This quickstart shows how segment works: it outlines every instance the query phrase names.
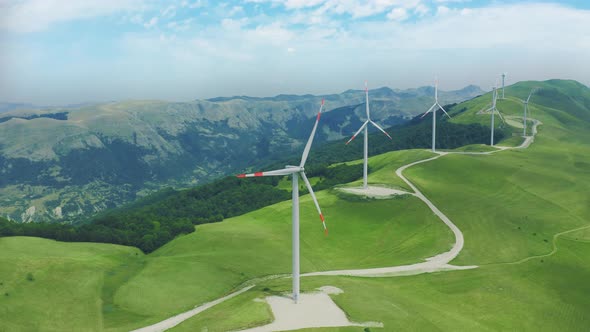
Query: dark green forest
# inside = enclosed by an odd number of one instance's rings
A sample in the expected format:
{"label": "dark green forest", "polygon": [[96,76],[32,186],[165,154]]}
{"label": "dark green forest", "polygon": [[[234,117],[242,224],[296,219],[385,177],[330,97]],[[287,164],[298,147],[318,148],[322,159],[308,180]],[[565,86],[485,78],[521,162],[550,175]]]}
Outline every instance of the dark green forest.
{"label": "dark green forest", "polygon": [[[129,205],[106,212],[90,220],[78,225],[51,223],[21,223],[0,219],[0,236],[34,236],[69,242],[92,242],[109,243],[135,246],[148,253],[162,246],[178,235],[195,231],[194,225],[222,221],[223,219],[243,214],[290,198],[292,193],[277,188],[280,177],[271,177],[247,179],[239,179],[234,176],[229,176],[195,188],[179,191],[167,189]],[[332,168],[316,167],[309,176],[320,176],[321,180],[316,186],[317,189],[327,188],[339,183],[346,183],[356,180],[362,172],[361,165],[350,166],[341,165]],[[301,194],[308,193],[304,189]]]}
{"label": "dark green forest", "polygon": [[[0,236],[33,236],[73,242],[100,242],[135,246],[148,253],[160,247],[179,235],[195,231],[194,225],[221,221],[226,218],[240,215],[290,198],[290,192],[277,188],[281,177],[239,179],[234,176],[228,176],[191,189],[181,190],[166,189],[130,204],[103,213],[93,218],[74,225],[51,223],[17,223],[0,218]],[[349,166],[344,164],[329,168],[331,164],[362,158],[362,138],[346,146],[343,140],[326,143],[314,148],[306,166],[306,172],[309,177],[319,177],[320,181],[314,185],[314,190],[320,190],[359,179],[362,173],[362,165]],[[431,140],[431,114],[423,119],[415,118],[404,124],[396,125],[387,129],[393,139],[389,140],[380,132],[370,134],[369,154],[374,155],[395,150],[418,148],[430,148]],[[437,148],[448,149],[470,144],[485,143],[489,140],[489,128],[476,124],[463,125],[451,123],[441,116],[437,126]],[[280,168],[287,164],[299,164],[299,156],[281,156],[272,161],[261,161],[255,171]],[[500,140],[507,134],[499,129],[496,133],[496,141]],[[452,110],[454,104],[446,107],[457,113],[465,110]],[[300,194],[306,194],[307,190],[302,190]]]}

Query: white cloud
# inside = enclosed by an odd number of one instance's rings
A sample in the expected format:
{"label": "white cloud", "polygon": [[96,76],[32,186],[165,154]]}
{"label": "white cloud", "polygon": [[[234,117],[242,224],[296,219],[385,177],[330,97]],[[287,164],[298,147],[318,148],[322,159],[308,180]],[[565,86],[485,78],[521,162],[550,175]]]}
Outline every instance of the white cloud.
{"label": "white cloud", "polygon": [[182,20],[178,21],[172,21],[167,24],[168,28],[178,32],[185,31],[189,30],[191,26],[191,23],[195,20],[192,18]]}
{"label": "white cloud", "polygon": [[435,3],[462,3],[471,2],[471,0],[434,0]]}
{"label": "white cloud", "polygon": [[153,27],[157,25],[158,21],[158,17],[152,17],[150,20],[144,23],[144,27],[148,29]]}
{"label": "white cloud", "polygon": [[16,32],[32,32],[44,30],[53,24],[70,21],[110,15],[127,11],[135,12],[141,10],[145,6],[143,0],[89,0],[79,1],[57,0],[25,0],[21,1],[8,1],[0,2],[0,29]]}
{"label": "white cloud", "polygon": [[414,11],[418,16],[422,17],[429,13],[430,11],[429,7],[423,4],[419,4],[414,10]]}
{"label": "white cloud", "polygon": [[170,6],[161,11],[161,16],[165,18],[169,19],[175,16],[176,14],[176,7],[172,5]]}
{"label": "white cloud", "polygon": [[375,42],[397,41],[397,47],[412,50],[435,49],[492,49],[496,47],[514,47],[519,50],[531,49],[538,50],[544,48],[548,50],[567,50],[577,46],[579,51],[590,51],[590,44],[584,45],[579,42],[585,38],[590,37],[590,10],[580,10],[553,4],[518,4],[466,9],[452,9],[442,6],[438,7],[436,20],[424,19],[412,24],[398,25],[388,25],[372,22],[360,24],[357,28],[369,35],[373,36]]}
{"label": "white cloud", "polygon": [[[371,86],[382,85],[405,87],[430,83],[435,72],[439,74],[446,87],[460,87],[472,82],[488,88],[500,71],[509,71],[514,80],[556,77],[568,77],[589,83],[590,71],[587,61],[590,56],[590,11],[546,3],[499,4],[479,8],[457,9],[430,1],[364,0],[324,0],[292,3],[293,10],[285,10],[285,2],[274,4],[280,13],[273,16],[264,15],[265,5],[256,15],[227,17],[231,4],[220,14],[217,4],[208,11],[213,24],[205,24],[198,15],[191,15],[192,21],[162,19],[159,7],[151,11],[125,13],[128,21],[139,20],[152,28],[127,37],[115,48],[117,59],[104,59],[97,66],[82,58],[80,65],[89,81],[100,82],[108,71],[127,77],[136,77],[138,82],[131,88],[122,83],[116,90],[107,83],[103,85],[104,96],[120,96],[131,89],[145,89],[143,81],[175,83],[163,87],[155,83],[150,91],[157,98],[187,99],[196,97],[235,94],[268,95],[275,93],[307,93],[336,92],[341,89],[348,89],[368,77]],[[43,49],[11,46],[8,60],[0,60],[11,65],[10,78],[21,79],[21,92],[12,85],[0,91],[0,96],[23,95],[23,91],[33,91],[51,78],[59,82],[62,66],[51,72],[43,71],[53,59]],[[195,1],[175,2],[179,15],[181,8],[192,14],[198,12],[187,10]],[[18,56],[22,53],[37,54],[35,61],[25,61]],[[381,15],[368,20],[362,18],[377,12]],[[350,21],[359,7],[358,20]],[[63,92],[62,99],[72,98],[70,93]],[[225,84],[205,84],[209,80]],[[489,81],[482,82],[481,77],[489,77]],[[38,98],[31,92],[26,92],[32,98]],[[2,51],[10,46],[0,45]],[[0,59],[7,56],[0,51]],[[338,14],[347,16],[342,20]]]}
{"label": "white cloud", "polygon": [[250,2],[254,2],[258,3],[269,2],[275,5],[281,4],[287,9],[302,9],[312,7],[317,7],[317,13],[322,14],[347,14],[355,18],[360,18],[367,17],[391,11],[395,7],[400,7],[406,9],[413,9],[420,5],[423,0],[289,0],[285,1],[277,0],[247,0]]}
{"label": "white cloud", "polygon": [[221,21],[221,27],[225,30],[236,31],[240,31],[240,30],[244,25],[248,23],[248,19],[246,18],[236,19],[226,18]]}
{"label": "white cloud", "polygon": [[279,23],[273,23],[269,25],[261,25],[252,30],[247,30],[247,33],[254,41],[262,43],[268,43],[277,45],[279,44],[283,44],[293,39],[296,35],[294,32],[285,28]]}
{"label": "white cloud", "polygon": [[229,16],[233,16],[239,13],[243,13],[243,7],[241,6],[233,6],[231,10],[228,13]]}
{"label": "white cloud", "polygon": [[283,5],[287,8],[292,8],[290,9],[297,8],[304,8],[316,6],[326,1],[324,0],[286,0]]}
{"label": "white cloud", "polygon": [[183,7],[186,7],[191,9],[195,9],[199,8],[204,7],[207,5],[207,1],[205,0],[197,0],[193,2],[190,2],[186,0],[181,3],[182,8]]}
{"label": "white cloud", "polygon": [[438,6],[437,9],[437,15],[442,16],[448,14],[451,10],[451,9],[445,6]]}
{"label": "white cloud", "polygon": [[144,23],[143,18],[141,14],[136,14],[129,18],[129,19],[131,23],[138,24],[140,25]]}
{"label": "white cloud", "polygon": [[394,8],[392,11],[387,14],[387,18],[394,21],[402,21],[408,18],[408,14],[405,8]]}

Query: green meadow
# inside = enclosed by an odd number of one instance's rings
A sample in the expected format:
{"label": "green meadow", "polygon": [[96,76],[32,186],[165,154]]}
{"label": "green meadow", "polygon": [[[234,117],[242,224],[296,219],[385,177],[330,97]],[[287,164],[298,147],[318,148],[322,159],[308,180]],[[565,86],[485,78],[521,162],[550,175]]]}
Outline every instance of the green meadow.
{"label": "green meadow", "polygon": [[[307,292],[328,284],[343,289],[345,293],[331,296],[353,322],[376,321],[384,323],[384,330],[407,330],[490,331],[507,330],[530,331],[581,331],[590,326],[590,283],[590,194],[590,165],[588,161],[590,137],[584,117],[573,124],[567,112],[532,103],[533,116],[544,123],[539,128],[539,135],[528,149],[502,151],[489,155],[448,155],[431,162],[416,165],[404,173],[438,206],[458,225],[465,237],[465,247],[453,264],[462,265],[480,265],[477,269],[391,278],[318,277],[303,280],[302,284]],[[239,324],[223,327],[210,319],[226,310],[220,306],[201,316],[191,318],[173,330],[183,331],[205,326],[211,331],[241,328]],[[261,283],[252,291],[259,294],[258,298],[276,294],[289,294],[290,280],[279,279]],[[516,100],[505,100],[503,113],[516,116],[521,110]],[[237,312],[250,307],[251,297],[242,296],[232,299]],[[489,115],[475,115],[470,111],[457,116],[453,121],[465,121],[479,117],[489,120]],[[361,327],[313,329],[308,331],[362,331]],[[258,321],[269,320],[273,317],[260,309],[253,316]],[[499,143],[505,146],[518,145],[523,140],[516,136]],[[470,146],[457,151],[490,151],[489,147]],[[477,110],[486,102],[474,100],[472,110]],[[517,86],[515,90],[524,92],[528,89]],[[375,167],[374,156],[369,164]]]}
{"label": "green meadow", "polygon": [[[210,301],[230,292],[246,282],[259,277],[287,274],[291,272],[291,201],[286,201],[219,223],[200,225],[195,233],[180,237],[149,255],[138,254],[140,262],[128,261],[128,256],[118,257],[120,261],[99,271],[89,271],[96,279],[93,292],[86,300],[95,302],[95,309],[86,314],[102,324],[87,327],[92,330],[127,330],[151,324],[192,308],[198,304]],[[308,194],[301,198],[301,272],[341,269],[380,267],[414,263],[450,249],[454,241],[452,233],[416,197],[405,195],[386,200],[361,199],[332,189],[317,192],[329,229],[329,235],[325,237],[318,215]],[[393,171],[403,164],[431,156],[427,151],[397,151],[375,157],[374,170],[369,182],[396,186],[402,182]],[[67,253],[73,244],[33,238],[0,238],[0,248],[8,240],[25,248],[39,243]],[[79,260],[69,260],[64,263],[64,269],[69,269],[81,279],[87,276],[85,268],[97,263],[82,260],[81,266],[72,266]],[[31,283],[21,283],[19,287],[34,285],[51,289],[55,280],[38,279]],[[42,331],[46,317],[28,314]],[[64,312],[71,306],[81,309],[71,297],[64,297]],[[70,321],[53,321],[57,329],[70,329]],[[96,245],[104,250],[121,250],[119,246],[83,244],[89,248]],[[14,264],[27,264],[28,258],[15,259]],[[19,300],[33,298],[30,293],[23,293]],[[10,306],[9,302],[2,301],[0,305]],[[10,296],[12,301],[17,297],[16,293]],[[15,322],[14,329],[18,329],[19,323]],[[129,248],[136,253],[140,250]]]}
{"label": "green meadow", "polygon": [[[385,327],[372,330],[449,331],[581,331],[590,327],[590,183],[590,90],[571,81],[520,82],[506,91],[509,98],[498,102],[498,109],[508,116],[521,116],[523,106],[518,100],[525,98],[532,87],[543,87],[530,101],[531,117],[541,121],[538,135],[530,148],[508,150],[486,155],[451,154],[407,169],[404,174],[462,230],[466,243],[453,265],[478,265],[478,269],[384,278],[334,277],[306,277],[301,280],[302,291],[311,291],[328,284],[342,289],[345,293],[331,296],[353,322],[378,321]],[[256,287],[183,322],[172,331],[227,331],[266,324],[274,319],[268,306],[258,300],[270,295],[289,293],[292,281],[285,277],[291,270],[291,201],[286,201],[222,222],[197,226],[195,233],[179,237],[147,256],[137,249],[113,245],[82,243],[65,243],[25,237],[0,238],[0,331],[61,331],[65,330],[122,331],[149,325],[229,293],[251,282]],[[326,238],[309,194],[301,197],[301,272],[393,266],[418,262],[450,249],[455,240],[451,232],[421,201],[410,194],[382,200],[364,199],[330,189],[316,192],[330,232]],[[371,157],[369,183],[410,190],[394,173],[402,165],[434,156],[426,150],[406,150]],[[453,122],[489,124],[489,114],[476,114],[490,102],[490,93],[453,107]],[[516,147],[523,141],[517,133],[523,131],[497,122],[498,129],[516,134],[497,144]],[[491,147],[476,145],[455,149],[459,152],[486,152]],[[364,331],[359,327],[312,329],[308,331]],[[346,186],[359,186],[359,180]]]}
{"label": "green meadow", "polygon": [[[312,291],[326,285],[339,286],[345,293],[331,296],[335,303],[343,309],[352,322],[378,321],[384,324],[384,329],[370,328],[370,331],[481,331],[583,331],[590,323],[590,317],[588,313],[590,285],[587,281],[590,276],[590,238],[587,232],[584,237],[579,233],[573,233],[566,237],[559,237],[556,242],[558,252],[547,257],[533,259],[522,263],[489,265],[472,270],[436,273],[405,277],[385,278],[321,277],[303,279],[304,291]],[[264,322],[272,319],[272,315],[253,299],[290,292],[290,280],[273,280],[258,287],[221,305],[184,322],[170,331],[193,331],[205,327],[210,331],[228,331],[248,326],[248,322]],[[364,328],[356,327],[308,329],[301,331],[361,332]],[[234,312],[238,315],[230,321],[215,319]],[[240,315],[245,312],[252,320],[248,321]]]}

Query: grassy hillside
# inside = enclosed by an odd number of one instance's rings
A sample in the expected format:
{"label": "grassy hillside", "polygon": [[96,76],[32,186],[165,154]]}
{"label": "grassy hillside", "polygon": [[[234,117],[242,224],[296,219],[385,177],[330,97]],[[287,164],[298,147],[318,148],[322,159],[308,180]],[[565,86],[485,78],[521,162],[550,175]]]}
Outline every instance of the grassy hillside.
{"label": "grassy hillside", "polygon": [[[587,281],[590,276],[590,263],[587,258],[590,253],[590,236],[577,232],[557,240],[558,251],[553,255],[516,264],[504,264],[482,267],[474,270],[438,273],[396,278],[373,278],[328,277],[304,279],[303,290],[309,292],[326,285],[333,285],[344,290],[343,294],[332,296],[333,300],[345,311],[351,321],[378,321],[384,324],[384,329],[370,328],[371,331],[583,331],[590,323],[588,312],[590,287]],[[186,321],[170,331],[193,331],[207,327],[209,331],[230,331],[254,324],[261,325],[272,319],[272,315],[253,299],[290,291],[290,280],[275,280],[267,282],[244,294]],[[362,327],[307,329],[301,331],[344,332],[362,332]],[[229,316],[233,319],[219,319]]]}
{"label": "grassy hillside", "polygon": [[[103,308],[103,328],[115,330],[126,330],[158,321],[176,313],[192,308],[195,304],[212,300],[230,291],[245,281],[265,275],[290,273],[290,222],[291,205],[288,200],[239,217],[228,219],[224,222],[199,226],[195,233],[178,238],[150,255],[142,257],[142,264],[124,278],[114,279],[109,285],[108,297],[111,303]],[[334,191],[321,191],[317,193],[330,229],[330,235],[325,237],[315,210],[308,195],[301,199],[302,271],[309,271],[364,267],[375,267],[415,262],[449,249],[453,240],[452,235],[418,199],[408,196],[387,200],[349,200]],[[401,181],[389,170],[431,154],[423,151],[401,151],[380,155],[373,166],[375,170],[373,182],[395,185]],[[63,269],[71,269],[74,275],[78,274],[76,265],[66,261]],[[43,331],[42,324],[47,318],[35,315],[33,320]],[[65,251],[71,244],[48,241]],[[99,303],[104,295],[97,291],[93,293],[95,303]],[[368,210],[372,210],[370,221],[366,215]],[[121,266],[130,265],[130,262],[120,261]],[[16,277],[0,275],[7,280]],[[39,279],[38,284],[48,286]],[[76,301],[68,297],[72,305]],[[19,238],[11,238],[17,243]]]}
{"label": "grassy hillside", "polygon": [[[589,125],[584,114],[590,114],[588,89],[568,81],[518,83],[507,90],[508,98],[497,105],[505,114],[517,116],[522,108],[515,98],[525,94],[531,85],[544,88],[531,101],[532,116],[544,122],[535,141],[528,149],[505,151],[490,155],[449,155],[408,169],[405,173],[464,233],[465,247],[452,264],[477,264],[478,269],[391,278],[314,277],[302,279],[302,289],[307,292],[324,285],[333,285],[345,291],[332,297],[353,321],[376,321],[385,323],[385,330],[459,330],[580,331],[589,327],[590,289],[587,282],[590,276],[590,205]],[[194,233],[176,239],[148,256],[134,255],[135,249],[124,248],[124,254],[97,254],[100,268],[91,277],[78,267],[85,259],[63,261],[63,271],[72,270],[71,280],[90,280],[87,288],[81,282],[71,286],[85,288],[91,303],[107,303],[85,312],[103,312],[101,321],[92,313],[85,321],[61,322],[50,317],[60,314],[61,308],[47,305],[44,312],[31,315],[2,315],[11,329],[70,330],[69,324],[79,324],[80,329],[123,331],[153,323],[228,293],[250,279],[290,272],[290,203],[286,201],[219,223],[198,226]],[[391,266],[416,262],[449,249],[453,241],[452,233],[417,199],[409,195],[387,200],[366,200],[352,199],[333,190],[317,192],[331,234],[325,238],[309,196],[301,197],[302,271]],[[267,306],[253,299],[290,291],[290,279],[257,280],[254,289],[188,320],[177,327],[176,331],[224,331],[257,325],[272,319]],[[430,152],[411,150],[388,153],[371,158],[370,182],[405,188],[393,172],[399,166],[431,156]],[[30,264],[53,253],[48,249],[24,255],[33,246],[17,238],[0,240],[9,256],[23,257],[0,274],[5,284],[27,286],[27,275]],[[466,123],[489,121],[489,114],[476,114],[489,100],[489,94],[453,107],[454,122]],[[32,283],[49,290],[50,298],[62,296],[65,307],[75,306],[76,297],[53,291],[54,281],[36,277]],[[91,248],[123,248],[92,244],[68,244],[45,241],[58,247],[53,251],[58,257],[76,254],[60,252],[74,245]],[[104,279],[104,291],[97,291],[101,272],[122,271]],[[31,296],[21,298],[21,311],[29,310]],[[362,331],[362,328],[327,328],[320,331]],[[543,102],[554,99],[563,101],[565,109]],[[26,267],[25,272],[11,273],[18,264]],[[461,150],[487,150],[480,146],[470,146]],[[0,310],[13,309],[0,303]]]}
{"label": "grassy hillside", "polygon": [[118,285],[124,282],[144,265],[145,256],[136,248],[112,245],[84,243],[68,244],[38,238],[18,237],[0,238],[0,318],[0,331],[60,331],[89,330],[98,331],[103,329],[105,323],[103,319],[113,307],[113,295]]}
{"label": "grassy hillside", "polygon": [[[475,156],[453,155],[409,169],[407,173],[425,193],[439,206],[443,206],[451,219],[463,230],[466,240],[465,248],[457,262],[467,264],[480,264],[515,261],[531,255],[537,255],[551,250],[551,239],[553,234],[587,224],[590,219],[590,198],[587,193],[590,182],[590,169],[587,156],[590,152],[590,134],[587,130],[589,123],[583,116],[573,123],[569,121],[569,112],[546,107],[542,104],[548,97],[563,100],[590,99],[587,94],[579,94],[577,89],[565,90],[566,94],[553,89],[555,82],[551,81],[546,83],[523,83],[524,88],[518,85],[509,90],[520,91],[536,85],[542,88],[532,99],[531,111],[534,117],[544,122],[534,144],[526,150],[507,151],[492,156]],[[512,97],[499,103],[506,114],[516,115],[521,112],[521,106]],[[474,114],[461,114],[455,120],[462,121]],[[564,82],[564,88],[569,88],[572,82]],[[478,116],[489,118],[489,114]]]}
{"label": "grassy hillside", "polygon": [[[325,284],[342,288],[346,293],[332,297],[353,321],[379,321],[385,324],[385,330],[474,330],[483,331],[514,330],[527,331],[584,330],[590,323],[587,309],[590,305],[588,281],[590,273],[590,209],[590,168],[586,160],[590,149],[589,124],[582,115],[574,123],[567,108],[562,110],[540,105],[547,98],[575,101],[575,105],[584,105],[589,91],[571,82],[528,82],[511,87],[508,91],[522,91],[523,96],[532,85],[548,89],[532,100],[531,110],[534,117],[544,122],[534,143],[529,149],[508,151],[486,156],[451,155],[408,169],[405,174],[463,230],[466,246],[453,264],[478,264],[479,269],[394,278],[314,278],[303,281],[303,288],[309,292]],[[234,299],[229,307],[221,306],[183,323],[174,331],[187,331],[206,326],[211,331],[229,330],[272,319],[271,315],[262,308],[251,307],[253,292],[258,298],[291,290],[289,280],[274,280],[261,283],[254,290]],[[489,121],[489,115],[474,114],[485,105],[488,95],[462,104],[467,109],[453,120],[458,122]],[[498,104],[506,114],[518,115],[522,108],[512,96]],[[239,319],[232,321],[214,321],[218,317],[236,311]],[[361,328],[325,328],[320,331],[361,331]],[[247,309],[253,311],[250,323],[238,314]],[[484,147],[475,146],[459,150],[489,150]],[[590,114],[590,109],[579,109],[586,114]]]}
{"label": "grassy hillside", "polygon": [[[248,214],[218,223],[199,226],[195,233],[175,240],[153,253],[145,269],[132,280],[121,288],[116,297],[116,303],[129,310],[150,313],[155,321],[179,311],[190,309],[194,304],[209,301],[250,279],[257,277],[290,272],[291,202],[283,202]],[[331,233],[325,238],[320,223],[309,196],[304,196],[301,201],[301,265],[302,271],[326,270],[359,267],[374,267],[408,263],[423,259],[450,248],[453,238],[450,232],[415,198],[409,196],[391,200],[363,201],[339,199],[337,193],[322,191],[317,193]],[[398,160],[408,160],[413,151],[389,153],[389,163],[402,165]],[[367,208],[372,210],[370,221],[366,217]],[[395,175],[390,173],[389,179],[394,181]],[[180,281],[186,286],[178,287]]]}

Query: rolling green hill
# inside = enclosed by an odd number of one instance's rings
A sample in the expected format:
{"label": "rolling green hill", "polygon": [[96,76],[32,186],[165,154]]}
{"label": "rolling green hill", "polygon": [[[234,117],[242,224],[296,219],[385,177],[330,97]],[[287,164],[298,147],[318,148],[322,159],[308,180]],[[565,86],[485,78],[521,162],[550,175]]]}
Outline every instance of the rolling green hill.
{"label": "rolling green hill", "polygon": [[[499,102],[498,107],[507,116],[518,116],[523,108],[516,98],[523,98],[531,85],[543,88],[530,102],[532,117],[543,122],[530,148],[502,151],[488,155],[449,155],[408,168],[404,174],[464,232],[465,248],[452,263],[459,265],[479,265],[476,269],[402,277],[370,278],[348,277],[311,277],[302,279],[302,290],[311,291],[320,286],[333,285],[345,291],[332,297],[353,321],[378,321],[384,324],[383,330],[459,330],[580,331],[589,326],[590,287],[587,281],[590,277],[590,172],[587,156],[590,151],[589,89],[571,81],[521,82],[507,89],[507,99]],[[73,244],[27,238],[0,238],[0,289],[10,294],[0,299],[1,322],[12,330],[62,330],[77,329],[121,331],[148,325],[219,297],[254,279],[257,287],[180,324],[175,330],[228,331],[269,321],[273,319],[265,304],[252,300],[289,291],[290,279],[266,279],[260,277],[290,273],[290,204],[286,201],[217,223],[198,226],[194,233],[175,239],[146,257],[132,248],[95,244]],[[328,188],[317,193],[331,234],[324,238],[316,213],[308,196],[301,197],[302,271],[313,271],[390,266],[418,262],[449,249],[454,240],[450,230],[417,198],[407,195],[385,200],[361,200]],[[410,162],[431,157],[432,153],[422,150],[407,150],[372,156],[370,182],[408,189],[395,174],[395,169]],[[489,114],[476,114],[491,100],[488,94],[452,107],[453,123],[489,123]],[[33,268],[48,256],[64,260],[50,267],[63,269],[54,278]],[[58,320],[67,311],[79,312],[78,302],[95,304],[79,318]],[[361,327],[313,329],[323,331],[362,331]],[[94,268],[92,276],[85,275],[86,261]],[[499,124],[508,134],[519,129]],[[33,305],[39,302],[45,310],[38,313]],[[513,143],[519,138],[515,136],[498,144]],[[76,245],[81,253],[67,252]],[[564,107],[554,104],[553,100],[562,100]],[[478,150],[477,145],[458,150]],[[72,271],[67,281],[62,281],[67,271]],[[49,306],[52,300],[62,306]],[[70,293],[60,287],[77,290]]]}
{"label": "rolling green hill", "polygon": [[[406,175],[464,231],[465,247],[454,263],[459,265],[476,264],[481,267],[473,270],[435,273],[409,277],[383,278],[316,277],[302,281],[307,292],[324,285],[333,285],[344,290],[344,294],[333,296],[334,300],[347,314],[352,321],[379,321],[385,324],[384,330],[470,330],[487,331],[510,330],[528,331],[583,330],[590,322],[587,309],[590,305],[588,281],[590,274],[590,237],[590,168],[587,163],[587,156],[590,151],[589,123],[584,114],[590,114],[590,108],[573,110],[581,113],[574,122],[568,110],[544,106],[544,100],[556,98],[576,107],[588,101],[588,89],[574,82],[551,81],[547,82],[527,82],[510,87],[507,92],[515,91],[517,97],[527,96],[530,86],[539,86],[543,89],[532,101],[532,116],[542,121],[539,135],[529,149],[498,152],[493,155],[451,155],[407,169]],[[185,331],[204,326],[212,330],[236,329],[256,321],[263,322],[273,319],[263,308],[250,307],[251,299],[289,291],[289,280],[274,280],[261,283],[253,290],[183,323],[173,330]],[[453,120],[459,122],[489,122],[489,115],[475,115],[486,104],[491,96],[483,96],[462,104],[467,109]],[[513,96],[497,106],[508,115],[516,115],[523,109]],[[240,320],[228,322],[214,319],[235,312],[240,313],[248,307],[251,320],[239,315]],[[361,331],[361,328],[325,328],[320,331]]]}

